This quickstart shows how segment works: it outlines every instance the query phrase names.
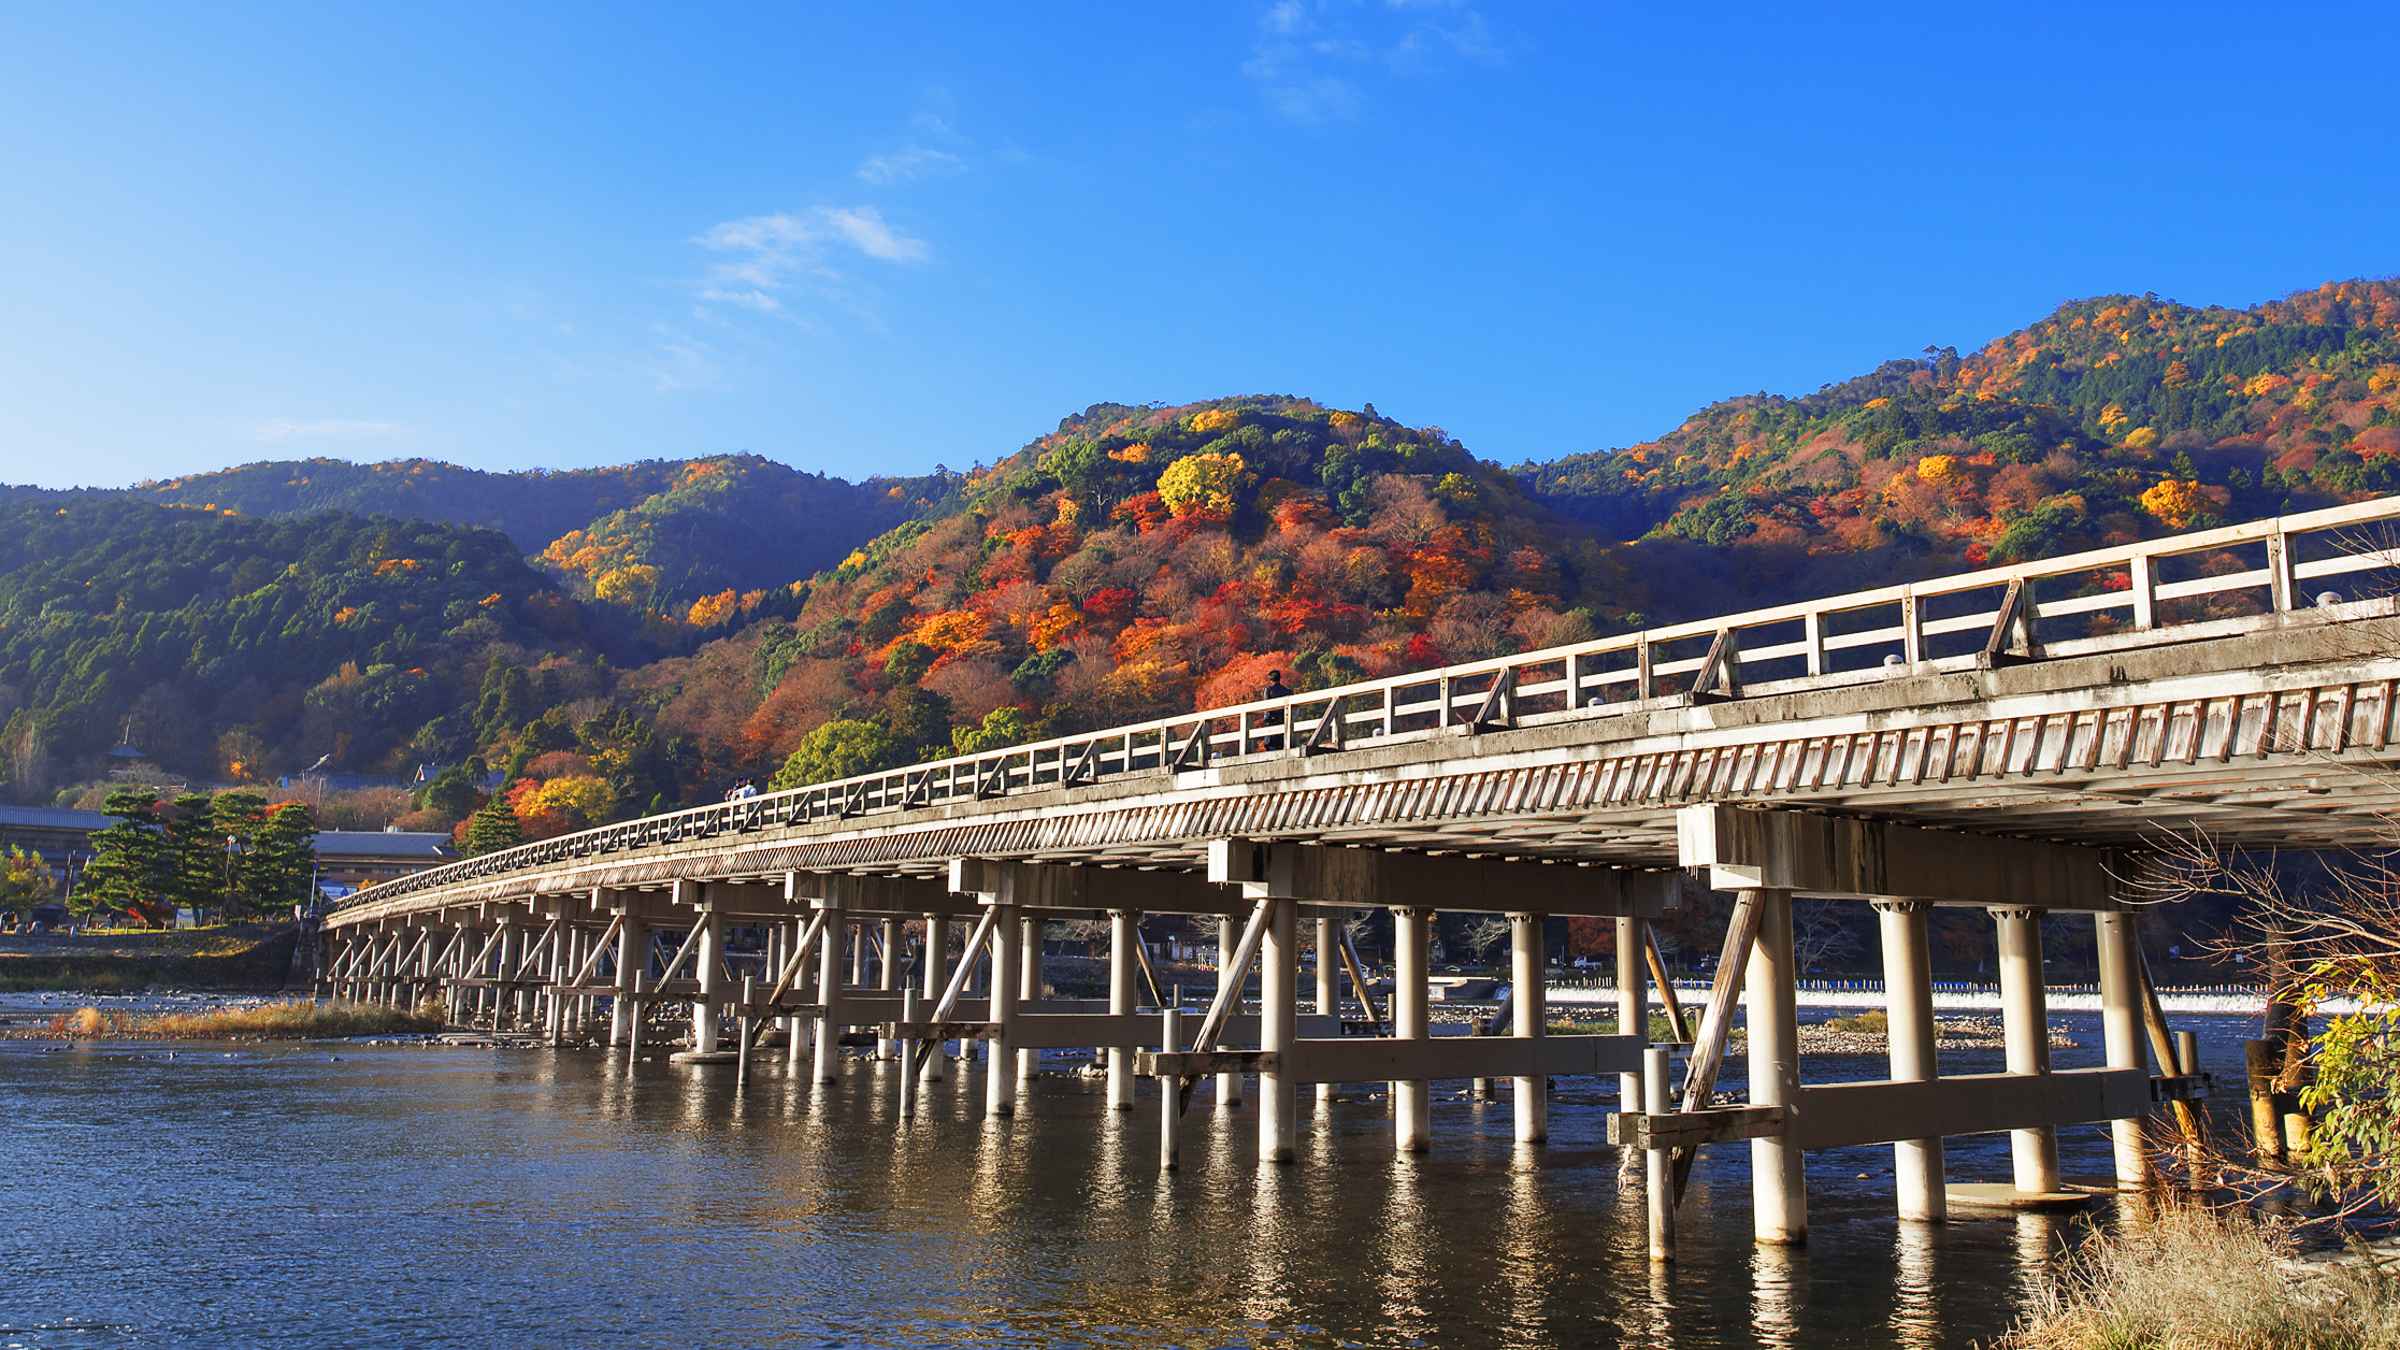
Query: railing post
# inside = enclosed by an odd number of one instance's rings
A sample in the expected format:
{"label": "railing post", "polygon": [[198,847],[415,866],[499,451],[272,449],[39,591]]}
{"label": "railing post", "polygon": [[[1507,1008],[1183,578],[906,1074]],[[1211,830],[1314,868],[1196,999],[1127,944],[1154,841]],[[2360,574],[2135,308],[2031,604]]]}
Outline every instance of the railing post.
{"label": "railing post", "polygon": [[2293,567],[2286,534],[2279,526],[2266,539],[2266,552],[2272,597],[2272,607],[2275,612],[2289,612],[2293,607],[2295,586]]}
{"label": "railing post", "polygon": [[2133,623],[2136,628],[2146,630],[2156,626],[2156,599],[2157,581],[2154,560],[2148,553],[2134,554],[2129,563],[2129,575]]}

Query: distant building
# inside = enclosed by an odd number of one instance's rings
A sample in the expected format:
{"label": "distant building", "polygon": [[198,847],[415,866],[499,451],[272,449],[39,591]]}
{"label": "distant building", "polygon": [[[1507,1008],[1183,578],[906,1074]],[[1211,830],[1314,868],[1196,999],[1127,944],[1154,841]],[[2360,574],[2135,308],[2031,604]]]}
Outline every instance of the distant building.
{"label": "distant building", "polygon": [[90,835],[112,823],[113,818],[97,812],[55,808],[0,805],[0,849],[20,848],[41,854],[63,889],[71,889],[91,855]]}
{"label": "distant building", "polygon": [[370,831],[325,831],[318,833],[316,843],[320,885],[351,888],[395,878],[457,859],[450,835],[442,832]]}
{"label": "distant building", "polygon": [[[456,859],[449,834],[432,832],[321,830],[315,840],[319,885],[345,893],[362,885],[388,880]],[[64,887],[70,889],[91,857],[91,836],[114,822],[114,817],[91,811],[0,805],[0,850],[12,846],[40,852]]]}

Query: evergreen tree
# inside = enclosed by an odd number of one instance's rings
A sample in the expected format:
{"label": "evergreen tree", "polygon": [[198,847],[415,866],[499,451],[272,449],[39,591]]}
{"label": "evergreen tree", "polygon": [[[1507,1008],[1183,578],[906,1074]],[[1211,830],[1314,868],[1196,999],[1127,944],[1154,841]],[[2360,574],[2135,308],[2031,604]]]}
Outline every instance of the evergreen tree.
{"label": "evergreen tree", "polygon": [[232,870],[238,858],[228,843],[228,836],[218,829],[213,799],[206,793],[191,792],[177,796],[165,821],[168,885],[172,903],[199,911],[225,910],[236,903]]}
{"label": "evergreen tree", "polygon": [[155,799],[146,789],[121,789],[107,795],[102,808],[117,821],[92,835],[93,856],[68,902],[71,910],[81,916],[109,908],[131,911],[154,922],[170,918],[180,899],[164,824]]}
{"label": "evergreen tree", "polygon": [[289,905],[314,901],[310,889],[315,872],[317,825],[311,809],[304,802],[282,802],[267,811],[252,837],[243,861],[248,900],[257,912],[269,915],[284,912]]}
{"label": "evergreen tree", "polygon": [[523,842],[523,831],[515,815],[503,797],[495,795],[470,817],[461,842],[464,854],[473,856],[509,848]]}

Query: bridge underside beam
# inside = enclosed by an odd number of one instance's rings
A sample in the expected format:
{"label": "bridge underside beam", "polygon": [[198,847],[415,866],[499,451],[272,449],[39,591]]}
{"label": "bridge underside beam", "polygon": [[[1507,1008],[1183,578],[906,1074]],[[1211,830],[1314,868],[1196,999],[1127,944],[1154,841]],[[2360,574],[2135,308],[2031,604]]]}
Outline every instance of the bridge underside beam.
{"label": "bridge underside beam", "polygon": [[1290,842],[1238,840],[1210,841],[1209,879],[1312,901],[1322,905],[1609,917],[1628,916],[1655,917],[1679,906],[1691,885],[1676,871],[1637,871],[1445,854],[1433,855]]}
{"label": "bridge underside beam", "polygon": [[1917,900],[1942,905],[2009,905],[2061,910],[2112,911],[2119,909],[2108,849],[1921,827],[1882,820],[1836,817],[1803,812],[1709,804],[1682,808],[1677,814],[1679,862],[1688,869],[1706,868],[1712,887],[1733,890],[1771,888],[1822,898]]}
{"label": "bridge underside beam", "polygon": [[[1163,1012],[1125,1014],[1038,1012],[1017,1014],[1009,1033],[1010,1048],[1022,1050],[1119,1048],[1137,1050],[1161,1044],[1164,1031]],[[980,1038],[992,1034],[992,1024],[970,1015],[950,1022],[895,1022],[885,1025],[888,1035],[920,1039],[934,1036]],[[1227,1018],[1219,1039],[1237,1045],[1256,1045],[1260,1035],[1261,1019],[1255,1014],[1239,1014]],[[1340,1044],[1338,1018],[1302,1014],[1297,1020],[1301,1028]]]}
{"label": "bridge underside beam", "polygon": [[1402,1082],[1499,1077],[1614,1074],[1641,1060],[1642,1038],[1629,1036],[1459,1037],[1412,1040],[1355,1037],[1299,1038],[1280,1055],[1262,1051],[1144,1052],[1136,1057],[1136,1071],[1142,1075],[1172,1078],[1227,1070],[1279,1069],[1294,1080],[1313,1082]]}
{"label": "bridge underside beam", "polygon": [[1922,1081],[1873,1081],[1804,1087],[1792,1106],[1711,1108],[1681,1113],[1622,1113],[1610,1116],[1609,1141],[1643,1149],[1776,1136],[1809,1150],[1893,1143],[1915,1139],[2104,1122],[2144,1114],[2158,1095],[2182,1093],[2182,1079],[2155,1079],[2140,1069],[2090,1068],[2036,1075],[2004,1074],[1962,1075]]}

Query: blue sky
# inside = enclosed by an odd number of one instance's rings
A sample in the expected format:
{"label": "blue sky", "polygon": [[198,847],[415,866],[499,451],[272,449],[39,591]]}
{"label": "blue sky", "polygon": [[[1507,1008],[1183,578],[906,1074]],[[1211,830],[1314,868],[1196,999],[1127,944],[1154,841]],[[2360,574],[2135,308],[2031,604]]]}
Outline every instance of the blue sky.
{"label": "blue sky", "polygon": [[114,484],[260,458],[432,456],[491,467],[564,466],[743,449],[848,476],[993,459],[1087,404],[1282,391],[1439,425],[1505,463],[1645,439],[1711,399],[1754,389],[1803,392],[1932,343],[1971,347],[2081,295],[2148,290],[2195,303],[2250,303],[2335,278],[2400,272],[2400,176],[2390,166],[2391,88],[2376,59],[2400,29],[2390,5],[2286,14],[2200,4],[2077,16],[1883,5],[1832,18],[1787,12],[1288,0],[1256,5],[703,7],[11,5],[0,24],[0,481]]}

